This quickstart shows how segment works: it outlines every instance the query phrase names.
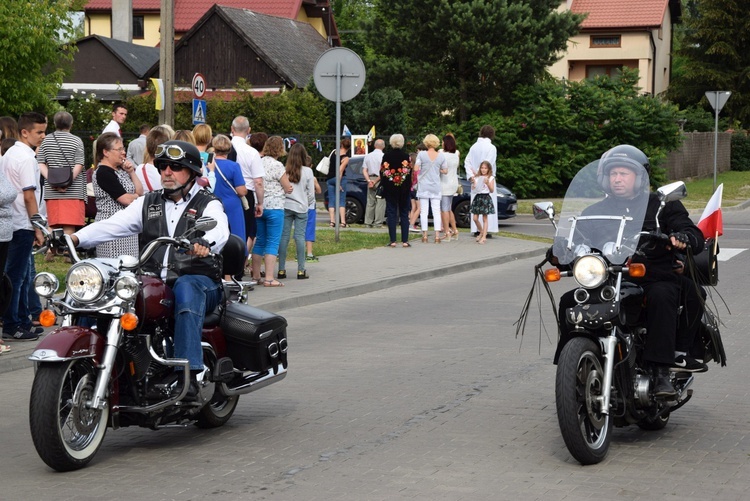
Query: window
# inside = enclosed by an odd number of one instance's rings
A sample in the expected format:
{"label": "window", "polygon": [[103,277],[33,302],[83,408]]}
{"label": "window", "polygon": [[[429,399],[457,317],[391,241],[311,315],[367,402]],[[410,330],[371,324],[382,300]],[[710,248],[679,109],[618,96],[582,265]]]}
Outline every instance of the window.
{"label": "window", "polygon": [[608,76],[614,78],[619,77],[623,65],[586,65],[586,78],[591,79],[597,76]]}
{"label": "window", "polygon": [[133,39],[144,39],[144,17],[141,15],[133,15],[132,31]]}
{"label": "window", "polygon": [[592,35],[590,38],[590,48],[602,48],[621,47],[621,35]]}

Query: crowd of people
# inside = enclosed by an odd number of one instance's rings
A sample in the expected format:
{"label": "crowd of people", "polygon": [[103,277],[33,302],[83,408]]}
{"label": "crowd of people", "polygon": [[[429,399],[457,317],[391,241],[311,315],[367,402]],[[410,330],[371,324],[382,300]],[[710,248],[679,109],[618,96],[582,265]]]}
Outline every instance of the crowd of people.
{"label": "crowd of people", "polygon": [[[290,240],[295,242],[298,280],[310,278],[305,264],[319,260],[313,253],[316,223],[316,195],[322,191],[311,166],[312,159],[301,142],[293,144],[287,152],[283,138],[252,131],[247,117],[239,116],[232,121],[230,135],[214,134],[210,126],[202,123],[191,130],[173,130],[170,126],[141,124],[138,137],[125,144],[121,132],[127,117],[127,107],[118,103],[112,107],[112,118],[94,144],[94,167],[86,171],[83,141],[71,133],[74,118],[64,110],[53,115],[54,132],[47,134],[47,116],[32,111],[16,119],[0,117],[2,148],[0,163],[0,267],[5,270],[2,287],[3,341],[35,341],[43,331],[38,319],[42,306],[31,285],[36,271],[32,246],[43,244],[43,236],[29,221],[36,213],[46,216],[49,226],[74,236],[91,221],[106,221],[149,193],[163,189],[164,173],[156,158],[176,160],[185,156],[183,144],[193,145],[199,153],[201,166],[194,183],[220,199],[230,232],[246,244],[245,274],[250,276],[252,285],[282,287],[287,276],[287,253]],[[450,202],[459,188],[457,173],[460,159],[454,136],[448,134],[440,141],[434,134],[427,135],[415,154],[405,153],[403,134],[391,135],[387,152],[384,139],[375,139],[372,151],[365,156],[363,173],[368,184],[368,199],[365,222],[369,227],[387,224],[391,247],[396,247],[396,228],[401,225],[401,246],[410,247],[409,236],[419,216],[423,243],[428,241],[428,211],[434,213],[434,242],[459,238]],[[487,192],[494,192],[495,154],[476,161],[488,148],[476,155],[474,145],[464,164],[477,194],[472,207],[478,230],[477,242],[483,243],[488,227],[486,214],[494,212],[494,204],[487,202]],[[342,226],[346,228],[345,205],[348,168],[352,145],[349,137],[341,140],[340,163],[326,175],[331,226],[335,226],[336,209]],[[96,242],[97,257],[139,256],[139,234],[132,235]],[[58,251],[49,250],[44,260],[54,261]],[[488,125],[481,134],[490,138],[494,133]],[[12,349],[3,342],[0,346],[0,354]],[[334,204],[339,175],[339,205]],[[336,151],[330,153],[335,164]]]}

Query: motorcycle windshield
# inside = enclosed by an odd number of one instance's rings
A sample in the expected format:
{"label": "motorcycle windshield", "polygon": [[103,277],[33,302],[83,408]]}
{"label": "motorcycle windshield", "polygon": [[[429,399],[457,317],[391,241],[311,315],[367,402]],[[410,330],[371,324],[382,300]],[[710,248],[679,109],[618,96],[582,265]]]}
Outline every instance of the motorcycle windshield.
{"label": "motorcycle windshield", "polygon": [[640,172],[634,190],[623,196],[617,196],[610,193],[610,174],[600,172],[598,160],[587,165],[577,173],[566,192],[561,211],[552,251],[562,265],[573,263],[576,257],[594,252],[603,255],[612,264],[617,265],[624,264],[637,248],[638,238],[641,231],[648,203],[648,175],[643,168]]}

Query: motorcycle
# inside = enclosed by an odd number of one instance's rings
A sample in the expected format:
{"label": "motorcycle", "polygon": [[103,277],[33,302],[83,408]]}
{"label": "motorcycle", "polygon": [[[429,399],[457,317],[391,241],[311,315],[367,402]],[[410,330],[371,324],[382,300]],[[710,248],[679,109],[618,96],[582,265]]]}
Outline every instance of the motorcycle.
{"label": "motorcycle", "polygon": [[[667,426],[671,414],[688,402],[692,396],[693,372],[670,372],[670,378],[677,395],[669,400],[654,396],[652,372],[642,358],[647,333],[643,308],[644,290],[630,279],[644,276],[648,271],[644,265],[630,261],[643,245],[665,243],[669,238],[658,230],[651,232],[642,231],[648,197],[642,196],[642,207],[631,207],[621,214],[594,210],[605,196],[597,180],[598,161],[586,166],[575,176],[566,193],[559,221],[555,224],[555,211],[552,202],[535,203],[533,211],[537,220],[549,219],[556,229],[552,251],[536,268],[537,276],[541,278],[555,310],[556,305],[548,283],[572,276],[579,285],[573,293],[574,305],[563,312],[571,333],[558,340],[555,390],[556,408],[561,434],[571,455],[583,465],[600,463],[606,456],[610,446],[613,426],[622,427],[634,424],[645,430],[659,430]],[[698,335],[704,352],[704,363],[712,360],[727,365],[716,318],[709,308],[705,309]],[[661,211],[667,202],[684,198],[687,194],[684,183],[678,181],[657,190]],[[517,325],[522,334],[534,289],[533,287]],[[544,265],[554,259],[556,267],[542,271]]]}
{"label": "motorcycle", "polygon": [[[194,424],[203,429],[223,426],[234,413],[240,396],[280,381],[287,375],[287,322],[283,317],[245,304],[250,284],[234,280],[224,283],[224,299],[215,311],[207,313],[202,330],[204,369],[197,377],[197,395],[190,395],[189,360],[171,357],[174,321],[174,294],[159,276],[143,272],[142,267],[161,246],[170,245],[182,252],[190,248],[189,237],[194,231],[208,231],[217,225],[214,219],[201,217],[189,232],[177,238],[160,237],[143,248],[140,257],[122,256],[116,259],[80,259],[70,237],[55,229],[50,235],[42,218],[33,223],[47,234],[47,242],[66,249],[73,264],[66,275],[66,291],[62,297],[55,296],[59,286],[57,277],[44,271],[35,277],[34,289],[47,304],[39,319],[44,327],[60,324],[58,328],[43,338],[29,358],[36,364],[30,402],[30,431],[36,450],[46,464],[57,471],[72,471],[86,466],[96,454],[108,428],[139,426],[153,429]],[[232,234],[223,251],[223,274],[234,276],[243,269],[244,243]]]}

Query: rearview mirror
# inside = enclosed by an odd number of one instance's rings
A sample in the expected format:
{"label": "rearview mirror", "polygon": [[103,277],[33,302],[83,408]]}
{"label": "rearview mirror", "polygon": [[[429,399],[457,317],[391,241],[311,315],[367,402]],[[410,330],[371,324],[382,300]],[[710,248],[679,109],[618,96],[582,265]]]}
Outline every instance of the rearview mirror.
{"label": "rearview mirror", "polygon": [[533,204],[533,215],[536,220],[540,220],[547,219],[553,220],[555,215],[555,210],[552,202],[546,201],[544,202],[538,202]]}
{"label": "rearview mirror", "polygon": [[657,195],[660,201],[663,203],[680,200],[687,197],[687,189],[683,181],[677,181],[661,187],[657,190]]}

